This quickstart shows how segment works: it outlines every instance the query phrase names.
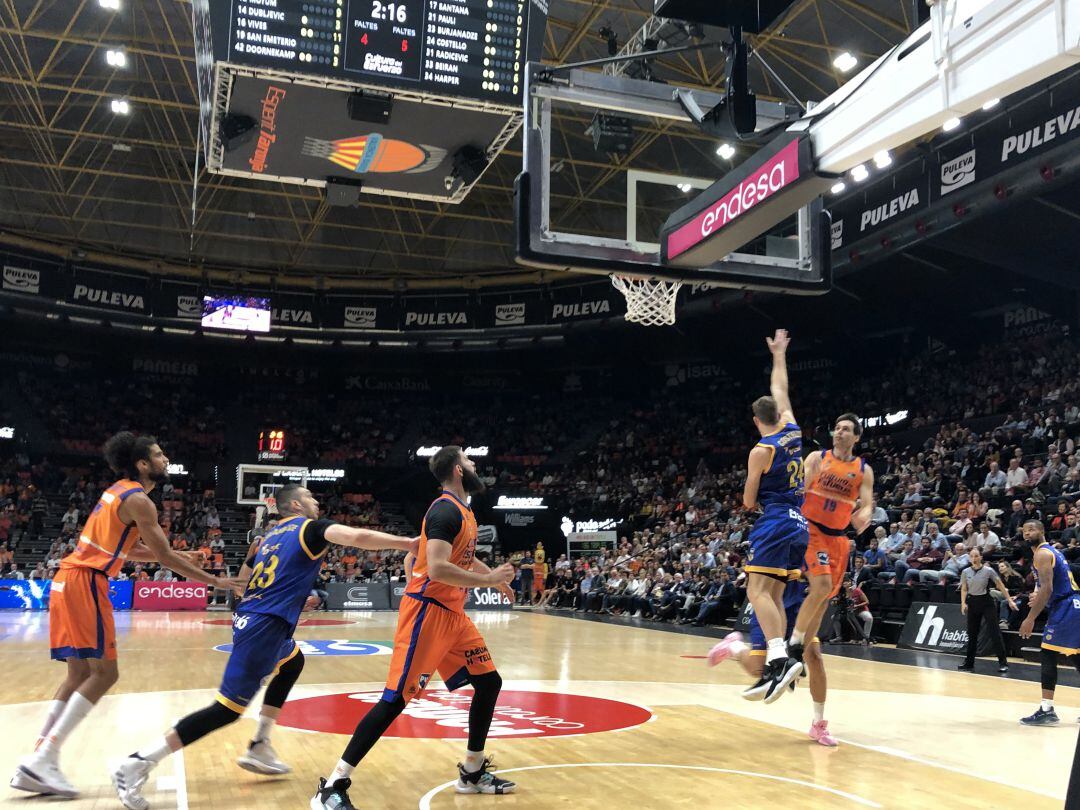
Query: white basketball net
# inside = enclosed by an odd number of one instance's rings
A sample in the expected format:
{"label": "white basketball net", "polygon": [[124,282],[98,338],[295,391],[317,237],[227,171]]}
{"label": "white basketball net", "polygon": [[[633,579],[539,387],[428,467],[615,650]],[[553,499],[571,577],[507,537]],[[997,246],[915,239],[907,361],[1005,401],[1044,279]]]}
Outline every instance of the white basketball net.
{"label": "white basketball net", "polygon": [[671,281],[659,279],[642,279],[612,274],[611,278],[613,286],[623,294],[626,299],[627,310],[624,317],[626,321],[647,326],[673,325],[676,319],[675,310],[677,294],[682,285],[681,281]]}

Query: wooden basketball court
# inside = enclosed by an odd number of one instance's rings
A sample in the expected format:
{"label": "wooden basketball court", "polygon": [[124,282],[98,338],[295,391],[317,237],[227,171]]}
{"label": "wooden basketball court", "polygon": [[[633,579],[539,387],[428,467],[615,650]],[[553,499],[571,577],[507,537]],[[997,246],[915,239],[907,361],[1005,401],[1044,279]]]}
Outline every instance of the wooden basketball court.
{"label": "wooden basketball court", "polygon": [[[1077,734],[1080,689],[1059,686],[1056,704],[1063,723],[1055,728],[1026,728],[1017,722],[1038,703],[1038,682],[827,655],[830,687],[827,716],[842,745],[830,751],[806,739],[812,707],[805,686],[771,706],[746,702],[737,695],[748,679],[733,663],[709,670],[701,659],[713,642],[707,638],[579,620],[563,615],[516,611],[476,615],[506,683],[488,751],[496,755],[500,773],[518,782],[518,794],[501,797],[455,795],[452,787],[464,746],[463,709],[435,685],[401,737],[383,740],[354,774],[353,801],[359,808],[566,808],[789,807],[799,808],[1062,807]],[[248,718],[167,760],[153,773],[145,793],[154,808],[305,808],[318,778],[335,766],[348,737],[325,729],[349,729],[383,685],[396,614],[354,612],[343,614],[306,614],[305,619],[346,621],[342,624],[301,626],[296,636],[308,642],[307,666],[282,718],[320,730],[278,726],[273,745],[295,771],[286,778],[261,778],[234,766],[255,726]],[[109,782],[107,763],[162,733],[173,720],[212,701],[227,655],[213,648],[232,640],[227,613],[118,613],[121,681],[65,746],[61,767],[84,796],[64,806],[78,810],[120,807]],[[63,665],[48,660],[46,613],[0,613],[0,759],[6,775],[33,745],[47,701],[62,677]],[[28,808],[51,802],[10,790],[0,786],[0,806]]]}

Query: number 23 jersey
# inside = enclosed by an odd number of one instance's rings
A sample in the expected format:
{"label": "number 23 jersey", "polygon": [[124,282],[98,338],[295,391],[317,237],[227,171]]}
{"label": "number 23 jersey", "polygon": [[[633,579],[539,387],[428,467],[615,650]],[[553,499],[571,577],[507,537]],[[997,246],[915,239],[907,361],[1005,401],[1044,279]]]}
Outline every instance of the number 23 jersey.
{"label": "number 23 jersey", "polygon": [[297,623],[306,599],[320,570],[329,544],[325,537],[325,530],[335,522],[323,519],[314,520],[299,516],[293,516],[282,521],[268,532],[256,553],[247,563],[253,568],[243,596],[235,609],[235,613],[254,613],[278,616],[293,626]]}

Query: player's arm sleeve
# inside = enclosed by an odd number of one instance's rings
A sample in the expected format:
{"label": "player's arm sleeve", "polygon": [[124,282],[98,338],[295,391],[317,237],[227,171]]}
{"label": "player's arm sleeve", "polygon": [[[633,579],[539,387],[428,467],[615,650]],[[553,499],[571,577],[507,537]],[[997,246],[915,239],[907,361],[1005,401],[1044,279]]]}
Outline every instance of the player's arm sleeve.
{"label": "player's arm sleeve", "polygon": [[440,500],[431,506],[425,518],[424,525],[425,536],[430,540],[435,539],[444,541],[452,544],[461,531],[463,518],[459,509],[452,504],[445,500]]}
{"label": "player's arm sleeve", "polygon": [[329,542],[325,536],[328,528],[336,524],[335,521],[327,519],[317,519],[306,523],[301,531],[301,542],[311,557],[318,557],[327,549]]}

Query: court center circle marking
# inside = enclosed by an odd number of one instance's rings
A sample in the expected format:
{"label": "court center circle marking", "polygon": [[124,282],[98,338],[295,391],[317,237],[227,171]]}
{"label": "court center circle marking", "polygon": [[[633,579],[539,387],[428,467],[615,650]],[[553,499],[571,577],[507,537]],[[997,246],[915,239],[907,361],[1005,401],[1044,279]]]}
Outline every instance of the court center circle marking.
{"label": "court center circle marking", "polygon": [[[500,774],[557,768],[649,768],[678,769],[736,775],[787,783],[828,793],[864,806],[874,808],[882,808],[880,804],[860,796],[829,787],[797,779],[764,773],[712,767],[671,764],[630,763],[576,763],[572,764],[553,764],[530,766],[496,771]],[[431,803],[434,797],[444,790],[455,785],[458,780],[453,780],[431,789],[419,801],[418,810],[431,810]]]}

